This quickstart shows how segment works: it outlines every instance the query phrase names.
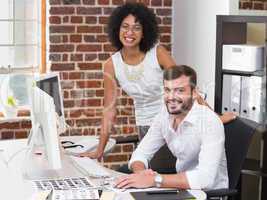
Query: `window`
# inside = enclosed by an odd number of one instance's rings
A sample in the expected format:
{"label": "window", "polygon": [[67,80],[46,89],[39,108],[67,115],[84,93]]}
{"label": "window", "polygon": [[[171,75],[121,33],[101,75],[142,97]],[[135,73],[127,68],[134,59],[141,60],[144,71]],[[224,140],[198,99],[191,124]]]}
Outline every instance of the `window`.
{"label": "window", "polygon": [[18,100],[18,105],[20,106],[28,104],[26,88],[26,83],[30,76],[25,74],[28,72],[37,71],[45,65],[46,56],[45,53],[45,29],[46,25],[45,14],[46,11],[45,6],[46,5],[45,0],[0,0],[0,25],[1,29],[0,46],[0,112],[3,108],[3,104],[5,101],[7,95],[11,95]]}
{"label": "window", "polygon": [[9,65],[16,68],[25,68],[33,66],[37,66],[40,62],[41,32],[41,17],[40,0],[1,0],[0,7],[0,26],[2,31],[0,41],[0,52],[1,58],[0,62],[1,66],[6,67]]}

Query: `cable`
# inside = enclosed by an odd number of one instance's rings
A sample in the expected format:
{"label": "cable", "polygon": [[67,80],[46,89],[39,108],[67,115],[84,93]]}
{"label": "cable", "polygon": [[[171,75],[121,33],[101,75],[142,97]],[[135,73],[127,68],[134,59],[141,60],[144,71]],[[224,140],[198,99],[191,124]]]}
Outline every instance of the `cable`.
{"label": "cable", "polygon": [[[1,156],[1,162],[2,161],[8,169],[9,165],[9,164],[17,155],[25,150],[28,150],[29,148],[30,147],[26,147],[24,148],[23,148],[17,151],[11,155],[8,159],[7,159],[3,157],[5,156]],[[4,152],[4,149],[0,149],[0,151],[1,155],[3,155],[2,152]]]}
{"label": "cable", "polygon": [[3,154],[4,153],[4,149],[0,149],[0,151],[1,157],[0,155],[1,160],[4,164],[7,168],[8,166],[8,164],[6,159]]}
{"label": "cable", "polygon": [[24,147],[26,148],[23,148],[12,154],[9,158],[7,162],[7,165],[9,165],[9,164],[17,155],[25,150],[29,150],[31,148],[27,147]]}

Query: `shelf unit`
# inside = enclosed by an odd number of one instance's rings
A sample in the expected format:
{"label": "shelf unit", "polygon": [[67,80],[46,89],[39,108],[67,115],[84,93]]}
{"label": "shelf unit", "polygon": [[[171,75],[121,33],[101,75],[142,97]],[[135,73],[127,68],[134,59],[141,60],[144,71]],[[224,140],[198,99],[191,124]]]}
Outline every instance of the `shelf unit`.
{"label": "shelf unit", "polygon": [[[252,16],[222,15],[218,15],[217,18],[216,53],[215,88],[215,111],[218,113],[222,113],[223,82],[223,75],[226,74],[230,75],[247,76],[258,76],[263,77],[264,87],[266,91],[267,86],[266,79],[267,72],[266,68],[267,60],[266,53],[267,55],[267,16]],[[263,70],[259,71],[251,72],[240,71],[226,70],[222,68],[223,49],[223,45],[228,44],[247,44],[248,28],[248,24],[260,24],[265,26],[264,35],[265,39],[262,44],[265,48],[264,53],[264,60],[263,62],[264,66]],[[259,124],[258,137],[260,138],[257,145],[260,145],[260,153],[258,153],[257,158],[253,159],[248,158],[245,164],[242,177],[240,183],[241,193],[238,198],[243,200],[250,199],[267,200],[267,130],[267,121],[266,116],[262,124]],[[249,190],[252,182],[253,177],[258,179],[257,187],[253,194],[248,195],[248,192],[245,190]],[[267,109],[267,104],[265,99],[265,108],[265,112]],[[243,188],[243,185],[247,185],[248,188]]]}
{"label": "shelf unit", "polygon": [[235,71],[237,70],[222,70],[222,74],[236,75],[245,76],[260,76],[260,77],[264,76],[265,71],[263,70],[261,70],[253,72]]}

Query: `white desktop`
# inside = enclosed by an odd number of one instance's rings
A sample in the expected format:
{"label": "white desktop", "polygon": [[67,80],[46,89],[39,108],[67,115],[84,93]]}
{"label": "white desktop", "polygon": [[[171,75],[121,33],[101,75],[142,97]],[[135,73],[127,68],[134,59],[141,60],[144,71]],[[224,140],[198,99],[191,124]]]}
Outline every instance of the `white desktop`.
{"label": "white desktop", "polygon": [[30,98],[31,115],[32,129],[30,134],[28,138],[28,145],[29,149],[27,152],[25,159],[25,165],[24,172],[25,178],[30,179],[34,179],[47,178],[48,174],[52,178],[57,176],[56,171],[62,168],[60,151],[59,136],[57,129],[56,119],[56,115],[55,106],[53,98],[43,91],[37,87],[33,87],[30,91]]}
{"label": "white desktop", "polygon": [[[0,154],[0,156],[4,156],[3,160],[9,161],[7,165],[0,161],[0,177],[1,199],[16,200],[37,200],[39,195],[40,195],[40,191],[38,191],[32,186],[32,181],[24,179],[22,175],[21,167],[23,164],[25,155],[25,148],[27,145],[27,139],[19,139],[17,140],[8,140],[0,141],[0,148],[5,150]],[[104,180],[108,180],[109,179],[97,178],[92,178],[89,176],[84,175],[84,173],[79,170],[74,166],[69,163],[69,161],[63,160],[62,161],[63,170],[60,170],[59,178],[80,177],[87,177],[91,181],[97,186],[102,186],[106,187]],[[117,193],[114,200],[127,200],[131,199],[129,193],[136,190],[132,189],[130,190],[122,191]],[[203,191],[199,190],[193,190],[189,192],[191,192],[197,199],[202,200],[206,199],[206,195]],[[105,169],[111,176],[116,178],[122,174],[110,169],[106,168]],[[85,136],[83,137],[89,139],[91,136]],[[69,141],[69,136],[65,138]],[[155,190],[155,188],[151,188],[150,190]]]}

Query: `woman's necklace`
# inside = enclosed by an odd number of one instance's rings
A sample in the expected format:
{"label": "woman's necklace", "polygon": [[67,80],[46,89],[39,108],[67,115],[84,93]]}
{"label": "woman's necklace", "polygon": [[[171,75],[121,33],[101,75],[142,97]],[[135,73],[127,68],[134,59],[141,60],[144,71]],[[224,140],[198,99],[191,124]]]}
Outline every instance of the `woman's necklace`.
{"label": "woman's necklace", "polygon": [[140,80],[143,76],[144,71],[144,67],[143,63],[141,63],[136,66],[134,66],[134,67],[127,64],[125,64],[124,71],[126,76],[129,81],[135,81]]}
{"label": "woman's necklace", "polygon": [[138,65],[132,66],[128,64],[123,61],[124,65],[124,70],[126,77],[129,81],[135,81],[140,80],[143,76],[144,70],[143,59],[145,59],[141,57],[140,61]]}

